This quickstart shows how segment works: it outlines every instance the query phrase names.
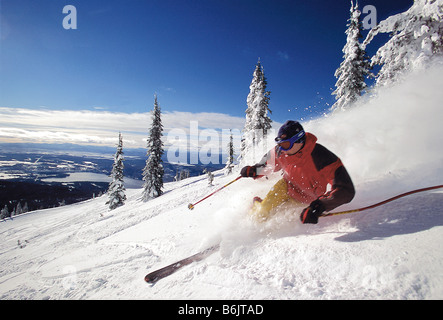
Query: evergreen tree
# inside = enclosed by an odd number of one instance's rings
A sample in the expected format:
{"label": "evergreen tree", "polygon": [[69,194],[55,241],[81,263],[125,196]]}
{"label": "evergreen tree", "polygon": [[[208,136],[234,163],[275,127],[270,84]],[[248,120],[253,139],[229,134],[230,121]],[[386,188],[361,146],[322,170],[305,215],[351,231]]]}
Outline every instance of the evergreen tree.
{"label": "evergreen tree", "polygon": [[175,177],[174,178],[175,181],[180,181],[181,171],[177,170],[176,173]]}
{"label": "evergreen tree", "polygon": [[250,92],[247,98],[246,121],[243,131],[243,135],[241,143],[241,152],[240,159],[241,163],[247,163],[255,160],[255,149],[261,141],[265,141],[268,131],[271,127],[272,120],[268,116],[268,111],[272,113],[269,108],[270,92],[266,90],[267,85],[267,81],[264,75],[264,71],[259,59],[253,74],[253,78],[250,85]]}
{"label": "evergreen tree", "polygon": [[208,185],[210,186],[214,185],[211,183],[213,183],[214,177],[213,173],[209,170],[207,172],[208,181]]}
{"label": "evergreen tree", "polygon": [[29,211],[28,204],[26,201],[25,204],[23,207],[22,212],[25,213]]}
{"label": "evergreen tree", "polygon": [[208,184],[210,186],[214,185],[212,183],[214,179],[214,176],[212,172],[208,169],[204,169],[203,172],[204,174],[205,172],[207,174]]}
{"label": "evergreen tree", "polygon": [[186,169],[181,169],[180,174],[179,180],[183,180],[189,178],[190,174],[190,171]]}
{"label": "evergreen tree", "polygon": [[162,136],[163,126],[161,120],[161,110],[158,104],[156,95],[155,94],[154,108],[152,116],[152,123],[149,137],[147,141],[147,154],[148,158],[143,173],[144,186],[143,187],[143,198],[145,201],[162,195],[164,170],[162,162],[162,156],[164,152],[163,147]]}
{"label": "evergreen tree", "polygon": [[345,32],[347,36],[347,41],[343,49],[344,59],[335,73],[335,77],[339,80],[335,83],[336,89],[332,94],[336,96],[336,103],[332,106],[331,110],[343,110],[351,104],[356,101],[366,87],[365,79],[370,73],[370,63],[365,51],[359,41],[361,37],[362,24],[360,18],[361,13],[358,9],[358,2],[354,5],[351,0],[350,17],[348,25],[347,23],[348,28]]}
{"label": "evergreen tree", "polygon": [[228,175],[232,173],[234,158],[234,148],[233,139],[232,130],[230,130],[230,140],[227,147],[228,147],[228,156],[225,168],[224,167],[225,175]]}
{"label": "evergreen tree", "polygon": [[443,5],[441,0],[415,0],[413,5],[407,11],[389,17],[381,22],[370,31],[363,44],[368,45],[376,35],[380,33],[390,33],[391,37],[388,42],[378,49],[377,53],[372,59],[372,63],[382,66],[377,75],[377,86],[390,84],[394,82],[404,73],[419,68],[424,68],[428,66],[434,56],[443,54]]}
{"label": "evergreen tree", "polygon": [[186,179],[190,177],[190,171],[186,169],[178,169],[174,178],[175,181],[180,181]]}
{"label": "evergreen tree", "polygon": [[112,180],[109,185],[108,192],[109,200],[105,203],[109,205],[109,209],[112,210],[123,205],[126,199],[124,183],[123,178],[123,171],[124,167],[123,160],[124,162],[123,151],[123,147],[122,136],[119,132],[119,140],[116,153],[115,152],[113,167],[111,172],[111,176]]}
{"label": "evergreen tree", "polygon": [[7,205],[5,205],[5,206],[0,212],[0,219],[4,219],[8,217],[10,217],[10,215]]}
{"label": "evergreen tree", "polygon": [[15,214],[15,215],[19,215],[23,213],[22,207],[20,202],[19,201],[16,207]]}

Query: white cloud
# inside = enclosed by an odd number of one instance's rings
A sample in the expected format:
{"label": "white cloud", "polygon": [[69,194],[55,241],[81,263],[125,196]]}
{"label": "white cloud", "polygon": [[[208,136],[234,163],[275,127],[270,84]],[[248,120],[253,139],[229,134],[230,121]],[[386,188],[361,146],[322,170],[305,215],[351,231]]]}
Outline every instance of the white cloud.
{"label": "white cloud", "polygon": [[103,136],[88,134],[75,133],[67,131],[32,130],[13,128],[0,128],[0,139],[5,140],[10,139],[15,142],[26,142],[49,143],[63,143],[86,144],[92,145],[97,144],[101,145],[114,144],[116,139]]}
{"label": "white cloud", "polygon": [[[13,108],[0,107],[0,141],[5,142],[71,143],[115,146],[117,142],[118,132],[122,132],[124,139],[124,144],[128,147],[145,147],[149,129],[152,121],[150,113],[132,113],[112,112],[101,110],[60,110]],[[221,113],[164,112],[162,116],[165,137],[171,130],[180,130],[189,135],[191,121],[197,121],[199,130],[206,129],[213,129],[219,132],[223,131],[228,132],[230,128],[239,133],[242,129],[244,124],[244,118],[235,117]]]}

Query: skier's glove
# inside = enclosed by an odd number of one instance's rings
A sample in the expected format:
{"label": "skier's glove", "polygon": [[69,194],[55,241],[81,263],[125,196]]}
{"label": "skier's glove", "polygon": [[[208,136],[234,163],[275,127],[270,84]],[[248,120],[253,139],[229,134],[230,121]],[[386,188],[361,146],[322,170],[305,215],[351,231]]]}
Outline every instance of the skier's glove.
{"label": "skier's glove", "polygon": [[302,211],[300,215],[300,219],[303,224],[308,223],[312,224],[316,224],[318,223],[318,219],[323,212],[325,211],[325,207],[323,203],[319,200],[318,199],[314,201],[310,204],[310,205]]}
{"label": "skier's glove", "polygon": [[242,177],[250,177],[254,178],[257,177],[257,170],[256,166],[246,166],[242,168],[240,173]]}

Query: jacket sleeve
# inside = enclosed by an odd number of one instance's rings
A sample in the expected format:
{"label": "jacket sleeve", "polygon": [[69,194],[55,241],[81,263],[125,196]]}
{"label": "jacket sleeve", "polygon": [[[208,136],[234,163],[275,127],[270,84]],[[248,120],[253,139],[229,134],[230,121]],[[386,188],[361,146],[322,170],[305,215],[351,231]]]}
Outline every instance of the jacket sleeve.
{"label": "jacket sleeve", "polygon": [[325,211],[330,211],[343,204],[348,203],[354,198],[355,194],[355,189],[351,179],[347,171],[343,165],[341,165],[335,170],[333,179],[332,184],[332,190],[319,197],[319,200],[321,200],[325,207]]}
{"label": "jacket sleeve", "polygon": [[281,168],[276,161],[277,156],[276,152],[278,152],[277,146],[267,152],[258,163],[254,165],[256,167],[257,171],[257,175],[267,175],[271,173],[272,172],[279,171]]}
{"label": "jacket sleeve", "polygon": [[326,211],[330,211],[343,204],[350,202],[355,197],[355,189],[352,181],[346,169],[338,157],[320,144],[317,144],[312,153],[313,160],[318,171],[328,179],[332,187],[330,191],[322,195],[318,198],[324,205]]}

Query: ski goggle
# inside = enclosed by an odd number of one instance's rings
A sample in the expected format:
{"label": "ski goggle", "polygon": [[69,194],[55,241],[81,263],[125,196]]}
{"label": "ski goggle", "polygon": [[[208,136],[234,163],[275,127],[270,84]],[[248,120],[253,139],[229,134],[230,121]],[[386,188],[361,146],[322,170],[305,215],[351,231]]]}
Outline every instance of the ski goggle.
{"label": "ski goggle", "polygon": [[276,139],[277,143],[281,150],[286,151],[291,149],[295,143],[299,142],[305,135],[305,131],[303,130],[301,131],[292,137],[288,139],[284,140],[282,140],[279,138]]}

